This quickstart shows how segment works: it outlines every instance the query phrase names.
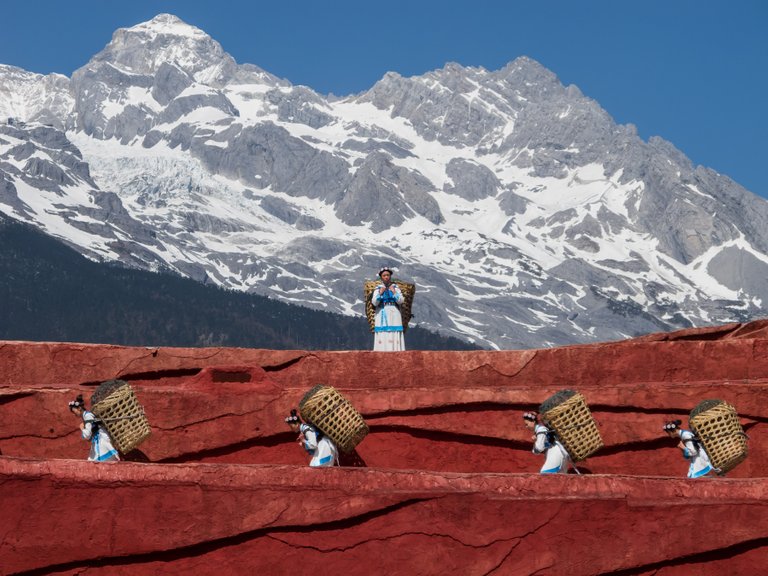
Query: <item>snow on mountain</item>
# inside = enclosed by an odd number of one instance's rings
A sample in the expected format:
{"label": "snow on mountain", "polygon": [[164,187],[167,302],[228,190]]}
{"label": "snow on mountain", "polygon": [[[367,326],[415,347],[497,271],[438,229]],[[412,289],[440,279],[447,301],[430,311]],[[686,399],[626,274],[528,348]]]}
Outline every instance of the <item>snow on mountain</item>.
{"label": "snow on mountain", "polygon": [[294,86],[250,64],[239,65],[206,33],[166,14],[115,33],[109,45],[69,79],[34,75],[12,67],[0,67],[0,117],[12,118],[0,127],[0,210],[68,242],[90,257],[149,268],[166,267],[196,279],[327,310],[361,314],[361,285],[382,263],[397,266],[397,275],[417,282],[416,321],[427,327],[500,348],[540,346],[618,338],[652,331],[764,316],[768,299],[768,203],[712,170],[693,166],[684,155],[659,137],[642,142],[632,126],[618,126],[599,105],[534,61],[522,56],[496,72],[454,64],[410,79],[389,72],[366,93],[330,100],[303,86]]}
{"label": "snow on mountain", "polygon": [[55,125],[60,128],[65,127],[60,123],[70,115],[75,102],[69,90],[69,79],[62,75],[52,74],[45,76],[38,74],[30,73],[16,67],[0,64],[0,119],[17,118],[23,118],[30,122],[36,122]]}

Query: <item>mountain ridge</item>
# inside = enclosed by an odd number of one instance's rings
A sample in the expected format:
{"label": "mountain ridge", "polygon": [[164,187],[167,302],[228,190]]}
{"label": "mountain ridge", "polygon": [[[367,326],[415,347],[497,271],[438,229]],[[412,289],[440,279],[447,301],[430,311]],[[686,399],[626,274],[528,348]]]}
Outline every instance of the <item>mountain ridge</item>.
{"label": "mountain ridge", "polygon": [[72,76],[66,91],[61,80],[51,82],[50,107],[11,106],[40,78],[0,73],[0,114],[15,110],[29,115],[0,127],[0,210],[57,236],[89,257],[149,269],[166,268],[201,281],[345,314],[353,314],[362,281],[385,263],[419,285],[420,322],[429,328],[495,348],[534,347],[620,338],[651,332],[765,316],[768,291],[768,204],[717,172],[694,165],[671,144],[656,136],[644,143],[632,125],[617,125],[599,104],[531,58],[520,56],[495,72],[448,62],[442,69],[407,78],[391,72],[360,94],[330,98],[276,77],[252,64],[237,64],[211,36],[171,15],[160,15],[149,22],[115,32],[110,43]]}
{"label": "mountain ridge", "polygon": [[[277,349],[336,350],[365,350],[373,346],[366,319],[332,314],[204,284],[166,272],[151,273],[110,263],[102,265],[91,262],[74,251],[28,225],[5,219],[0,214],[0,241],[4,249],[0,255],[0,294],[5,305],[0,310],[0,340],[16,340],[101,343],[120,345],[188,346],[218,346]],[[416,327],[407,331],[406,340],[411,350],[460,350],[477,348],[455,338],[447,338]]]}

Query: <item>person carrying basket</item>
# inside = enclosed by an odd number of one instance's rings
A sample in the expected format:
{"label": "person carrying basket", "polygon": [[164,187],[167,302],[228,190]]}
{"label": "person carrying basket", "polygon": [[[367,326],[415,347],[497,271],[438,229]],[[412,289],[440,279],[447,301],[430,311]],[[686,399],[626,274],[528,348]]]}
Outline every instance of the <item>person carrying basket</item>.
{"label": "person carrying basket", "polygon": [[532,450],[534,454],[545,454],[545,461],[540,471],[541,474],[567,474],[570,457],[567,451],[557,438],[554,432],[540,422],[537,412],[524,412],[523,418],[526,428],[533,431],[534,446]]}
{"label": "person carrying basket", "polygon": [[698,478],[706,475],[714,470],[709,457],[702,444],[692,431],[681,428],[682,420],[673,420],[665,423],[663,429],[669,437],[679,439],[677,447],[681,449],[684,458],[690,461],[687,478]]}
{"label": "person carrying basket", "polygon": [[392,270],[386,266],[379,270],[378,275],[382,282],[376,286],[371,295],[371,302],[375,309],[374,351],[405,351],[404,331],[403,320],[399,306],[404,302],[404,297],[398,285],[392,281]]}
{"label": "person carrying basket", "polygon": [[112,441],[105,427],[96,417],[92,412],[85,409],[85,403],[82,395],[78,395],[76,399],[69,402],[69,408],[71,412],[82,420],[80,424],[81,435],[84,440],[90,441],[90,450],[88,460],[100,462],[111,461],[120,461],[119,452],[114,447]]}
{"label": "person carrying basket", "polygon": [[335,444],[330,438],[317,428],[309,424],[302,422],[295,409],[293,409],[288,417],[285,418],[285,422],[290,426],[293,432],[298,433],[297,441],[306,451],[311,457],[309,467],[328,467],[338,465],[338,450]]}

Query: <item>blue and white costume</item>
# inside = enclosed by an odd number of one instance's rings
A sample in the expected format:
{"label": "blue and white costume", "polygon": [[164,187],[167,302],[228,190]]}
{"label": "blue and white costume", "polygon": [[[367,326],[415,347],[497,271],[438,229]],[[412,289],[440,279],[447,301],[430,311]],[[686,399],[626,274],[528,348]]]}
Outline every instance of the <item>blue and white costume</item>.
{"label": "blue and white costume", "polygon": [[88,410],[83,413],[84,428],[82,431],[82,438],[86,440],[90,440],[91,445],[88,460],[101,462],[115,460],[120,460],[119,455],[117,451],[112,444],[111,439],[103,425],[99,425],[93,422],[96,418],[94,414]]}
{"label": "blue and white costume", "polygon": [[551,431],[545,425],[538,423],[534,427],[535,439],[533,453],[536,454],[546,453],[545,462],[540,471],[541,474],[554,474],[559,473],[566,474],[570,458],[567,452],[561,443],[555,439],[553,443],[550,439]]}
{"label": "blue and white costume", "polygon": [[374,339],[374,351],[405,351],[404,337],[401,312],[399,306],[405,299],[400,289],[395,283],[391,283],[388,290],[381,294],[379,290],[385,286],[382,282],[372,291],[371,302],[376,309],[375,316]]}
{"label": "blue and white costume", "polygon": [[305,449],[312,457],[310,463],[310,467],[324,467],[333,466],[338,463],[338,454],[337,447],[329,437],[318,432],[313,426],[303,423],[299,427],[304,437],[304,441],[303,445]]}
{"label": "blue and white costume", "polygon": [[709,457],[700,443],[694,440],[695,436],[694,433],[688,430],[680,429],[679,434],[681,441],[684,446],[683,450],[683,455],[690,463],[687,478],[697,478],[706,475],[714,469],[711,464]]}

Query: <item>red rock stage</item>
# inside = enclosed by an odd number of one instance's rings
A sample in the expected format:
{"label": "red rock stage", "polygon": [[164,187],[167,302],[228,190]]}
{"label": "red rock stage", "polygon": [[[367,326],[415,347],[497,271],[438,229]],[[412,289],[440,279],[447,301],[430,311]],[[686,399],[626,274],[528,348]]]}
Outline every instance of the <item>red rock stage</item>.
{"label": "red rock stage", "polygon": [[[56,343],[0,342],[0,573],[9,574],[390,574],[740,575],[764,574],[768,561],[768,320],[649,336],[621,342],[538,350],[491,352],[322,352],[227,349],[146,348]],[[586,396],[606,446],[579,467],[582,475],[539,476],[542,457],[531,454],[531,439],[519,416],[561,388],[575,388]],[[66,403],[80,392],[87,399],[101,380],[128,379],[145,409],[154,433],[129,460],[111,465],[85,462],[88,448]],[[336,386],[364,416],[372,431],[340,469],[311,469],[283,419],[309,388],[319,383]],[[724,478],[686,479],[687,463],[660,427],[667,418],[687,419],[689,410],[706,398],[720,398],[736,406],[749,439],[750,457]]]}

